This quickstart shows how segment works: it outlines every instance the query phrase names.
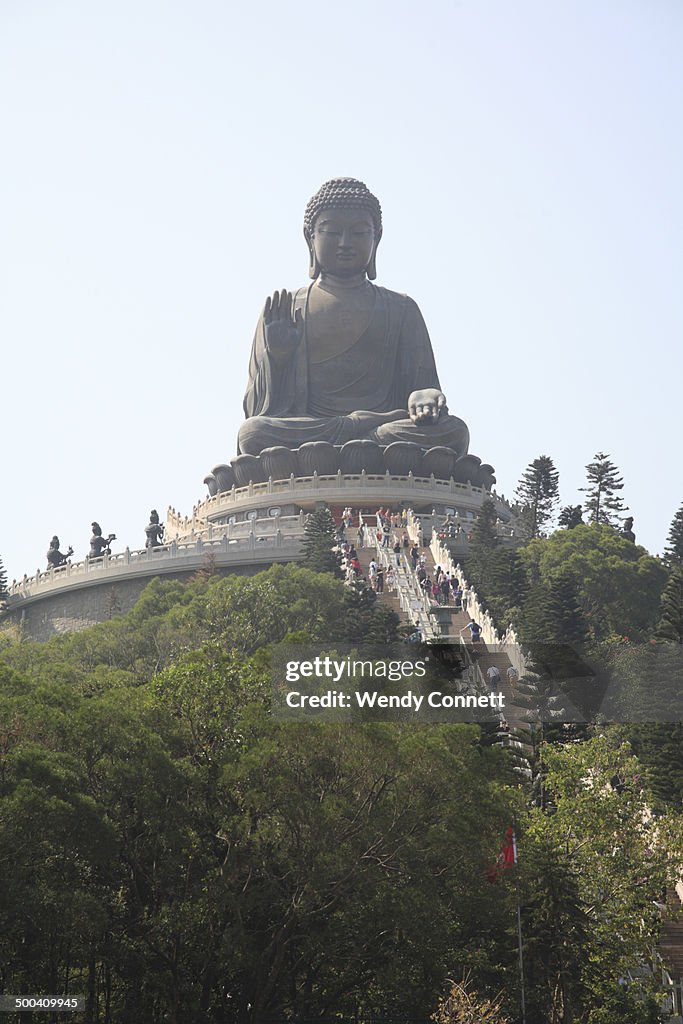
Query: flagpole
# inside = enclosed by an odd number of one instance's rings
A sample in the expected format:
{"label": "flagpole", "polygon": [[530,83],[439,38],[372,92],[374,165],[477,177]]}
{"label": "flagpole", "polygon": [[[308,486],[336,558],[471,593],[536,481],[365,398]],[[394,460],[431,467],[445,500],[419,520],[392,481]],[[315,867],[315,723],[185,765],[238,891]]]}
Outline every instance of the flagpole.
{"label": "flagpole", "polygon": [[517,892],[517,920],[518,942],[520,981],[520,999],[522,1018],[522,1024],[526,1024],[525,999],[524,965],[523,958],[521,920],[521,911],[519,897]]}
{"label": "flagpole", "polygon": [[[525,995],[525,986],[522,935],[521,910],[519,894],[518,873],[515,871],[515,884],[518,946],[520,986],[521,1024],[526,1024]],[[517,864],[517,852],[515,824],[514,822],[513,829],[514,863]]]}

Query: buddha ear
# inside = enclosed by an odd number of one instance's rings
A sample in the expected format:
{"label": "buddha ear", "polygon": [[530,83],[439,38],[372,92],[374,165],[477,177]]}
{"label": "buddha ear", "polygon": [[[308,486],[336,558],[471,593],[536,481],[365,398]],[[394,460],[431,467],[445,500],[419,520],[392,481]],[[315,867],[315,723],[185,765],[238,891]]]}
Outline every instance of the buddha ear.
{"label": "buddha ear", "polygon": [[376,266],[376,254],[377,248],[381,239],[381,231],[380,231],[375,241],[369,263],[366,272],[369,280],[375,280],[377,275]]}
{"label": "buddha ear", "polygon": [[309,277],[314,280],[317,279],[320,274],[320,267],[316,257],[311,232],[306,228],[304,228],[304,235],[309,251]]}

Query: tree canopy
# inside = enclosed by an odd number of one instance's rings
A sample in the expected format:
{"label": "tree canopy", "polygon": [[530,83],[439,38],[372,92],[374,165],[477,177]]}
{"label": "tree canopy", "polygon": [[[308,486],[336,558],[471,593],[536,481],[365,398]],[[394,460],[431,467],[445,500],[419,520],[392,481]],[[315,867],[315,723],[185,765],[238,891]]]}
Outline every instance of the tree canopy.
{"label": "tree canopy", "polygon": [[594,457],[594,461],[586,466],[587,486],[580,489],[587,493],[585,508],[590,523],[597,525],[616,525],[618,518],[628,508],[624,505],[619,493],[623,488],[623,480],[617,468],[610,460],[609,456],[602,452],[598,452]]}
{"label": "tree canopy", "polygon": [[659,602],[666,580],[666,572],[662,564],[642,547],[631,543],[609,526],[584,524],[569,530],[559,530],[546,540],[533,540],[520,553],[530,579],[551,586],[561,578],[572,579],[593,638],[600,640],[612,635],[647,639],[657,617]]}
{"label": "tree canopy", "polygon": [[[0,859],[13,868],[0,874],[0,958],[6,991],[86,992],[91,1016],[117,1024],[159,1024],[163,1021],[237,1022],[347,1014],[429,1014],[452,966],[463,969],[475,958],[478,921],[495,918],[496,898],[485,877],[515,797],[507,788],[508,769],[501,751],[479,749],[476,726],[402,727],[385,725],[280,722],[270,714],[270,649],[275,642],[347,641],[374,631],[381,640],[395,637],[395,621],[330,576],[288,564],[251,577],[209,578],[187,584],[153,582],[130,615],[42,645],[26,643],[8,646],[0,662],[0,715],[3,757],[0,781]],[[495,941],[485,955],[498,956]]]}
{"label": "tree canopy", "polygon": [[[0,862],[0,963],[6,992],[85,992],[88,1018],[106,1024],[264,1024],[273,1020],[427,1018],[436,1010],[443,1022],[478,1013],[519,1024],[519,983],[515,931],[519,899],[527,985],[527,1024],[602,1023],[611,1017],[649,1024],[658,975],[644,973],[657,937],[656,899],[680,869],[680,738],[675,731],[631,733],[638,762],[621,742],[629,733],[613,729],[587,743],[532,741],[543,800],[519,787],[519,760],[486,740],[478,726],[281,721],[271,713],[271,660],[274,644],[396,642],[399,620],[370,594],[303,566],[279,565],[252,577],[205,575],[189,583],[152,581],[131,613],[88,630],[39,644],[10,641],[0,652]],[[527,617],[535,600],[541,632],[577,637],[587,607],[591,631],[649,619],[635,597],[637,580],[647,601],[664,587],[666,569],[609,527],[583,526],[532,542],[518,552],[494,540],[481,546],[499,586]],[[614,646],[629,698],[640,699],[646,668],[641,651],[681,651],[677,643]],[[489,880],[508,825],[517,826],[519,864]],[[624,993],[618,981],[632,967],[639,980]],[[451,977],[471,980],[441,999]]]}
{"label": "tree canopy", "polygon": [[679,565],[683,564],[683,505],[681,505],[673,519],[670,528],[664,553],[664,560],[671,566]]}
{"label": "tree canopy", "polygon": [[530,538],[537,537],[545,528],[552,518],[559,498],[559,474],[551,458],[545,455],[541,455],[529,464],[521,477],[515,494],[522,506],[522,516]]}
{"label": "tree canopy", "polygon": [[304,564],[309,568],[317,572],[331,572],[337,575],[341,575],[340,566],[340,556],[336,549],[337,539],[335,523],[329,508],[325,506],[317,509],[307,516],[304,531]]}

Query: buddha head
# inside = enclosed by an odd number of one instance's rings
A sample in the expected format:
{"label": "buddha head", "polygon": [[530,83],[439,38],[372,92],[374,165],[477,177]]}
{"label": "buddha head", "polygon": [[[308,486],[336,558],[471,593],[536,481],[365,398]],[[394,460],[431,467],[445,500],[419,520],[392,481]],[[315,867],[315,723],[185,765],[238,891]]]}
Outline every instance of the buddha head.
{"label": "buddha head", "polygon": [[314,280],[324,271],[344,277],[364,272],[373,281],[376,276],[375,254],[382,234],[382,220],[380,203],[364,183],[352,178],[335,178],[323,184],[316,194],[308,201],[304,217],[304,234],[310,253],[309,275]]}

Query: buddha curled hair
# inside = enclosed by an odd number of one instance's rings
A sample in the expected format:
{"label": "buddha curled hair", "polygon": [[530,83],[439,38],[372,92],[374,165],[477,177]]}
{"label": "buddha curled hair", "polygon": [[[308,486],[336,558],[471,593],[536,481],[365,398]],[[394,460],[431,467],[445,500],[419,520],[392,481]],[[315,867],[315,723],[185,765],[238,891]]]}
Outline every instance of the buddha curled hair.
{"label": "buddha curled hair", "polygon": [[375,252],[382,233],[382,216],[380,203],[363,182],[353,178],[344,177],[331,179],[323,184],[318,191],[309,201],[306,207],[304,217],[304,233],[310,253],[309,276],[316,280],[320,272],[313,246],[312,237],[315,219],[323,209],[356,209],[366,211],[371,215],[375,229],[375,239],[373,251],[367,270],[367,275],[370,280],[374,280],[376,276]]}
{"label": "buddha curled hair", "polygon": [[323,209],[336,208],[362,209],[370,213],[374,221],[377,238],[382,234],[382,219],[380,203],[363,182],[353,178],[344,177],[332,179],[324,183],[317,192],[309,201],[306,207],[304,217],[304,231],[312,234],[315,218]]}

